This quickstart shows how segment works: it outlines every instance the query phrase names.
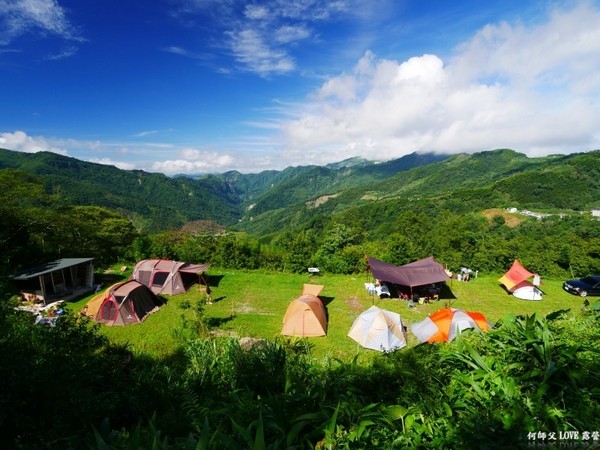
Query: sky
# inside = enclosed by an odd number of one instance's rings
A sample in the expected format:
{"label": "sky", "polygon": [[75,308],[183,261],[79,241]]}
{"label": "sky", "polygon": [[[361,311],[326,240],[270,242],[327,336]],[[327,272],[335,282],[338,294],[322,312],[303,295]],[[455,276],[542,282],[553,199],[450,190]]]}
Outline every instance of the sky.
{"label": "sky", "polygon": [[384,162],[415,152],[470,153],[508,147],[532,157],[588,151],[600,148],[600,0],[255,0],[0,0],[0,148],[23,152],[50,151],[87,161],[169,175],[280,170],[290,166],[323,165],[354,157]]}

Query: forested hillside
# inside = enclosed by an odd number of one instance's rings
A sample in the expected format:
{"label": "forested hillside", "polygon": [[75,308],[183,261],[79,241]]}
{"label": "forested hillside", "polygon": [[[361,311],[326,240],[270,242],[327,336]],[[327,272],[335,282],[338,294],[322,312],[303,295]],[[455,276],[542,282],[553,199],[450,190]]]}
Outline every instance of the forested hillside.
{"label": "forested hillside", "polygon": [[274,208],[261,214],[259,210],[251,210],[237,228],[256,236],[269,236],[285,227],[293,229],[302,229],[319,218],[340,214],[355,221],[362,221],[369,217],[377,219],[367,228],[376,238],[383,238],[395,220],[401,215],[422,213],[432,217],[445,209],[454,213],[471,213],[493,208],[535,209],[544,212],[578,212],[600,207],[600,151],[564,156],[554,156],[543,158],[528,158],[524,155],[510,150],[497,150],[469,155],[457,155],[440,162],[424,165],[404,172],[400,172],[385,180],[353,188],[336,190],[332,187],[327,196],[315,197],[278,210]]}
{"label": "forested hillside", "polygon": [[235,224],[243,215],[245,210],[264,211],[285,207],[332,189],[359,186],[377,179],[387,178],[398,172],[446,158],[439,155],[412,155],[382,164],[365,161],[350,160],[325,167],[310,166],[292,167],[279,171],[270,170],[255,174],[242,174],[235,171],[192,178],[183,176],[172,178],[163,175],[136,170],[132,171],[121,170],[113,166],[85,162],[72,158],[48,152],[23,153],[0,149],[0,170],[7,168],[19,169],[30,175],[38,176],[42,179],[47,193],[56,195],[55,199],[70,205],[94,205],[116,210],[130,219],[138,230],[154,232],[180,227],[191,221],[208,220],[227,226]]}
{"label": "forested hillside", "polygon": [[[356,273],[364,270],[364,256],[370,254],[398,265],[432,255],[452,270],[466,265],[490,272],[503,272],[516,257],[532,270],[563,277],[600,272],[600,222],[590,215],[592,208],[600,208],[600,151],[535,159],[508,149],[452,156],[412,155],[381,164],[354,159],[326,167],[307,166],[253,174],[229,173],[190,178],[121,170],[48,153],[26,154],[0,150],[1,211],[4,223],[0,236],[3,275],[26,265],[58,257],[93,256],[102,264],[124,259],[132,261],[147,257],[171,258],[234,268],[267,269],[299,272],[314,264],[332,273]],[[542,220],[506,211],[511,207],[550,214]]]}
{"label": "forested hillside", "polygon": [[141,171],[132,171],[120,170],[113,166],[83,162],[76,159],[47,152],[29,154],[0,150],[0,169],[8,168],[19,169],[30,175],[38,176],[43,181],[46,193],[56,195],[56,200],[68,205],[95,205],[115,210],[125,215],[141,230],[156,231],[183,226],[185,223],[196,220],[213,220],[228,226],[235,223],[240,214],[240,200],[230,189],[228,185],[218,180],[192,180],[185,178],[171,178],[161,174],[153,174]]}
{"label": "forested hillside", "polygon": [[354,158],[325,166],[304,166],[284,169],[283,171],[267,171],[256,174],[241,175],[235,172],[231,172],[214,176],[215,179],[221,179],[231,186],[244,202],[246,211],[250,211],[251,216],[277,209],[285,208],[300,202],[336,191],[362,187],[382,180],[386,180],[400,173],[404,173],[416,167],[424,166],[447,159],[449,155],[423,154],[414,153],[398,159],[380,163],[376,163],[358,158]]}

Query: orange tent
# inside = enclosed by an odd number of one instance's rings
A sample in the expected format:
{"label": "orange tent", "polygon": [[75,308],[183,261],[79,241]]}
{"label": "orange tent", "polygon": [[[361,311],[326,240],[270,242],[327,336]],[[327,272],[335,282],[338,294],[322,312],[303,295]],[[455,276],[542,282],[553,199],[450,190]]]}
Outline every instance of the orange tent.
{"label": "orange tent", "polygon": [[448,342],[454,339],[458,333],[469,328],[482,331],[486,331],[492,328],[492,324],[490,324],[482,313],[465,311],[460,309],[452,308],[444,308],[431,314],[422,321],[412,325],[411,330],[419,340],[421,342]]}
{"label": "orange tent", "polygon": [[283,321],[282,335],[290,336],[309,337],[325,336],[327,332],[327,314],[324,306],[318,295],[322,290],[324,286],[304,284],[303,289],[303,294],[298,298],[290,303],[286,311]]}

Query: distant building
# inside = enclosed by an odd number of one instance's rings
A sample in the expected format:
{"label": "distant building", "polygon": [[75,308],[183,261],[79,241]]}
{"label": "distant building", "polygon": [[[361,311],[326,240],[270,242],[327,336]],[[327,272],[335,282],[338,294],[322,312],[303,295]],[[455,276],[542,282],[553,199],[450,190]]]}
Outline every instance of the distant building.
{"label": "distant building", "polygon": [[592,212],[592,217],[600,217],[600,209],[593,209]]}
{"label": "distant building", "polygon": [[526,210],[521,211],[521,214],[539,219],[545,218],[551,216],[551,214],[542,213],[534,212]]}

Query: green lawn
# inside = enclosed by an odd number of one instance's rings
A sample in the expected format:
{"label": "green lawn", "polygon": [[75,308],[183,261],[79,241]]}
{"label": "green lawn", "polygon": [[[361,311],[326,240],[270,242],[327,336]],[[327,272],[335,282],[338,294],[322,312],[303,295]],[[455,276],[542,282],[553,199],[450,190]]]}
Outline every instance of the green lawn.
{"label": "green lawn", "polygon": [[[301,295],[303,283],[323,284],[324,288],[321,296],[327,306],[329,318],[327,337],[309,338],[316,358],[331,357],[347,360],[359,353],[361,359],[368,359],[379,352],[362,348],[346,335],[355,318],[364,310],[375,304],[382,308],[400,313],[404,324],[408,329],[407,333],[409,345],[415,345],[417,341],[410,331],[410,324],[421,320],[429,314],[446,305],[471,311],[481,311],[493,323],[508,313],[527,314],[538,312],[543,314],[564,309],[580,310],[582,299],[562,291],[563,280],[542,279],[541,289],[544,293],[543,301],[524,301],[507,294],[498,282],[499,275],[482,275],[467,282],[449,281],[447,285],[455,298],[441,298],[439,302],[409,308],[406,301],[395,299],[381,299],[367,293],[363,284],[371,279],[366,274],[350,276],[325,274],[312,277],[308,275],[210,269],[209,274],[213,288],[213,304],[206,306],[205,314],[212,324],[216,324],[215,331],[241,336],[272,338],[279,336],[284,314],[289,303]],[[102,326],[102,330],[114,343],[127,343],[134,352],[158,357],[168,355],[176,348],[177,342],[174,331],[181,327],[183,316],[192,317],[195,302],[204,294],[196,286],[190,292],[167,298],[167,304],[140,324],[123,327],[112,327]],[[76,312],[84,306],[91,296],[70,305]],[[192,306],[187,309],[181,308],[188,301]]]}

